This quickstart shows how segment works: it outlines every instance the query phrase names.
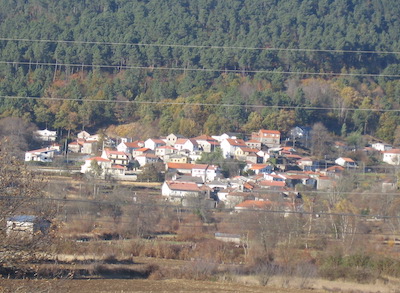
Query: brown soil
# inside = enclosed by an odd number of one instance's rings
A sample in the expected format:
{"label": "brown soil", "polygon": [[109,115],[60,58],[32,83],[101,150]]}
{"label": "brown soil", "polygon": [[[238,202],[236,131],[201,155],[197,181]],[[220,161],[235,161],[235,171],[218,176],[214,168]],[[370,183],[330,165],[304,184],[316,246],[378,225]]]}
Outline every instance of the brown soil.
{"label": "brown soil", "polygon": [[213,292],[217,293],[226,292],[255,292],[300,293],[317,293],[325,291],[310,290],[287,289],[230,283],[218,282],[193,281],[187,280],[167,280],[163,281],[145,280],[8,280],[4,279],[0,281],[0,293],[14,292],[18,293],[33,292],[56,292],[60,293],[69,292],[80,292],[78,293],[94,292],[98,293],[105,292],[195,292]]}

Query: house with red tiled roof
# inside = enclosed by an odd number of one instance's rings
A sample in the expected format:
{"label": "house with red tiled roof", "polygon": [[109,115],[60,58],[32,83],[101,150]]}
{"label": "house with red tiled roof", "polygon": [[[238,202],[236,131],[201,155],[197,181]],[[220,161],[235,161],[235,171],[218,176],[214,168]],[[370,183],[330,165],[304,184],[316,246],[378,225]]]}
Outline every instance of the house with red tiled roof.
{"label": "house with red tiled roof", "polygon": [[194,177],[202,177],[204,181],[212,181],[221,176],[220,168],[218,166],[205,164],[194,164],[174,163],[167,163],[166,166],[167,171],[171,173],[189,174]]}
{"label": "house with red tiled roof", "polygon": [[259,186],[262,188],[271,189],[275,190],[280,189],[286,186],[286,182],[284,181],[275,181],[263,180],[259,182]]}
{"label": "house with red tiled roof", "polygon": [[139,148],[132,151],[132,157],[135,158],[138,156],[141,156],[145,154],[150,154],[148,153],[154,154],[154,151],[148,148],[144,147],[140,148]]}
{"label": "house with red tiled roof", "polygon": [[132,154],[134,150],[139,149],[144,147],[144,141],[136,140],[138,141],[130,142],[122,142],[116,147],[118,151],[123,152],[128,154]]}
{"label": "house with red tiled roof", "polygon": [[224,139],[220,144],[224,158],[233,158],[237,149],[243,147],[247,147],[247,146],[244,140],[240,139]]}
{"label": "house with red tiled roof", "polygon": [[257,154],[259,150],[257,149],[250,148],[246,146],[242,146],[244,147],[240,147],[236,148],[234,155],[234,158],[240,161],[250,161],[254,163],[262,163],[262,161],[263,159],[257,155]]}
{"label": "house with red tiled roof", "polygon": [[144,147],[148,148],[154,151],[155,151],[156,148],[166,145],[166,142],[161,139],[152,138],[148,138],[144,143]]}
{"label": "house with red tiled roof", "polygon": [[215,139],[210,136],[206,135],[202,135],[194,138],[193,139],[197,142],[199,150],[205,152],[213,152],[218,148],[220,147],[220,143]]}
{"label": "house with red tiled roof", "polygon": [[334,166],[328,167],[324,172],[325,175],[331,177],[337,177],[341,175],[345,170],[345,168],[341,166],[336,165]]}
{"label": "house with red tiled roof", "polygon": [[190,174],[191,176],[194,164],[186,163],[174,163],[170,162],[166,164],[166,171],[171,173]]}
{"label": "house with red tiled roof", "polygon": [[269,164],[249,164],[245,167],[245,171],[250,170],[254,172],[256,174],[271,173],[273,169],[273,167]]}
{"label": "house with red tiled roof", "polygon": [[176,151],[176,149],[175,148],[171,146],[166,145],[164,146],[163,146],[156,148],[155,153],[155,155],[163,159],[167,156],[175,153]]}
{"label": "house with red tiled roof", "polygon": [[164,163],[185,163],[185,164],[190,162],[190,158],[187,156],[180,154],[172,154],[170,155],[165,157],[164,159]]}
{"label": "house with red tiled roof", "polygon": [[25,153],[25,161],[45,162],[52,162],[54,155],[57,151],[57,149],[49,147],[45,148],[34,150],[29,151]]}
{"label": "house with red tiled roof", "polygon": [[82,139],[78,139],[74,141],[73,141],[68,144],[68,151],[74,153],[80,153],[84,142],[86,140]]}
{"label": "house with red tiled roof", "polygon": [[117,165],[128,166],[130,160],[128,155],[126,153],[108,149],[105,148],[102,153],[101,157],[105,159],[107,159],[111,161],[113,165]]}
{"label": "house with red tiled roof", "polygon": [[181,201],[184,197],[204,198],[207,194],[207,190],[200,187],[194,182],[187,182],[169,181],[165,181],[162,186],[161,191],[163,196],[169,200],[174,201]]}
{"label": "house with red tiled roof", "polygon": [[280,131],[274,130],[269,130],[261,129],[257,132],[253,132],[250,139],[259,141],[263,144],[271,148],[278,147],[280,144],[280,139],[281,135]]}
{"label": "house with red tiled roof", "polygon": [[391,165],[400,165],[400,149],[392,149],[383,152],[383,162],[385,162]]}
{"label": "house with red tiled roof", "polygon": [[86,159],[84,164],[81,167],[81,173],[86,174],[84,173],[92,172],[93,161],[95,161],[99,166],[102,170],[102,174],[98,174],[99,176],[103,175],[108,172],[111,168],[112,164],[111,160],[105,159],[107,158],[97,157],[92,157],[87,159]]}
{"label": "house with red tiled roof", "polygon": [[267,200],[247,200],[235,206],[235,212],[239,212],[247,210],[272,210],[280,214],[285,217],[287,217],[295,210],[295,206],[291,203],[286,201],[281,201],[279,202]]}

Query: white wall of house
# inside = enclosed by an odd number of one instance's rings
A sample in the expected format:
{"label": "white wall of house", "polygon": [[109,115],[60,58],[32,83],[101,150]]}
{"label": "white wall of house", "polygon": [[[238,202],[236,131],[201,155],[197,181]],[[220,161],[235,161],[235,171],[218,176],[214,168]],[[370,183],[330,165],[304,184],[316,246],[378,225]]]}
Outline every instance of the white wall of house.
{"label": "white wall of house", "polygon": [[382,160],[388,164],[393,165],[400,165],[400,150],[394,150],[392,151],[387,151],[383,153],[383,158]]}

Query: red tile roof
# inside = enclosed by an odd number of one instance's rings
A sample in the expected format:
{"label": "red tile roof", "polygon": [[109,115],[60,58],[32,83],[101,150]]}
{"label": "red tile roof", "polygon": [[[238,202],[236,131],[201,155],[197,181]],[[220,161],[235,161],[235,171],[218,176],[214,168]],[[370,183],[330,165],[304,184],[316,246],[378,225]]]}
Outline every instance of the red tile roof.
{"label": "red tile roof", "polygon": [[285,181],[272,181],[264,180],[259,183],[261,187],[262,186],[279,187],[284,187],[286,185]]}
{"label": "red tile roof", "polygon": [[245,140],[239,139],[226,139],[226,141],[228,141],[230,145],[235,146],[242,146],[246,147],[247,146],[245,142],[243,141]]}
{"label": "red tile roof", "polygon": [[270,130],[260,129],[259,132],[261,134],[276,134],[280,135],[281,134],[280,131],[274,130]]}
{"label": "red tile roof", "polygon": [[245,201],[244,201],[235,206],[235,208],[244,209],[263,209],[271,206],[273,202],[269,201],[263,201],[251,200],[247,200]]}
{"label": "red tile roof", "polygon": [[111,162],[110,160],[102,158],[103,157],[92,157],[85,160],[87,161],[91,161],[95,160],[99,162]]}
{"label": "red tile roof", "polygon": [[197,184],[196,183],[186,182],[177,182],[173,181],[175,182],[167,182],[168,187],[172,190],[190,191],[194,191],[198,192],[202,190],[197,186]]}

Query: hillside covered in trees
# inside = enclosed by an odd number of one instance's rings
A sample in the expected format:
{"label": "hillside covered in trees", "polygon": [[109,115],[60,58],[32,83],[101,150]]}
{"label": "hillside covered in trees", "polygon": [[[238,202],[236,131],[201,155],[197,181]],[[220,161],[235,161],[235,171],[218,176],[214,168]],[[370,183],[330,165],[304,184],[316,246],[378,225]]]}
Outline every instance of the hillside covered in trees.
{"label": "hillside covered in trees", "polygon": [[21,117],[42,127],[64,129],[74,131],[83,127],[96,130],[114,125],[125,125],[116,129],[118,135],[129,136],[147,135],[163,135],[173,132],[189,136],[202,133],[213,134],[231,131],[248,133],[261,127],[281,130],[284,134],[294,125],[312,125],[321,121],[333,133],[344,135],[354,132],[374,135],[388,142],[398,143],[400,139],[400,128],[396,128],[400,121],[399,81],[400,35],[400,8],[394,0],[363,1],[359,0],[251,0],[197,0],[150,0],[134,1],[118,0],[80,1],[18,0],[0,0],[0,112],[2,117],[14,116]]}

